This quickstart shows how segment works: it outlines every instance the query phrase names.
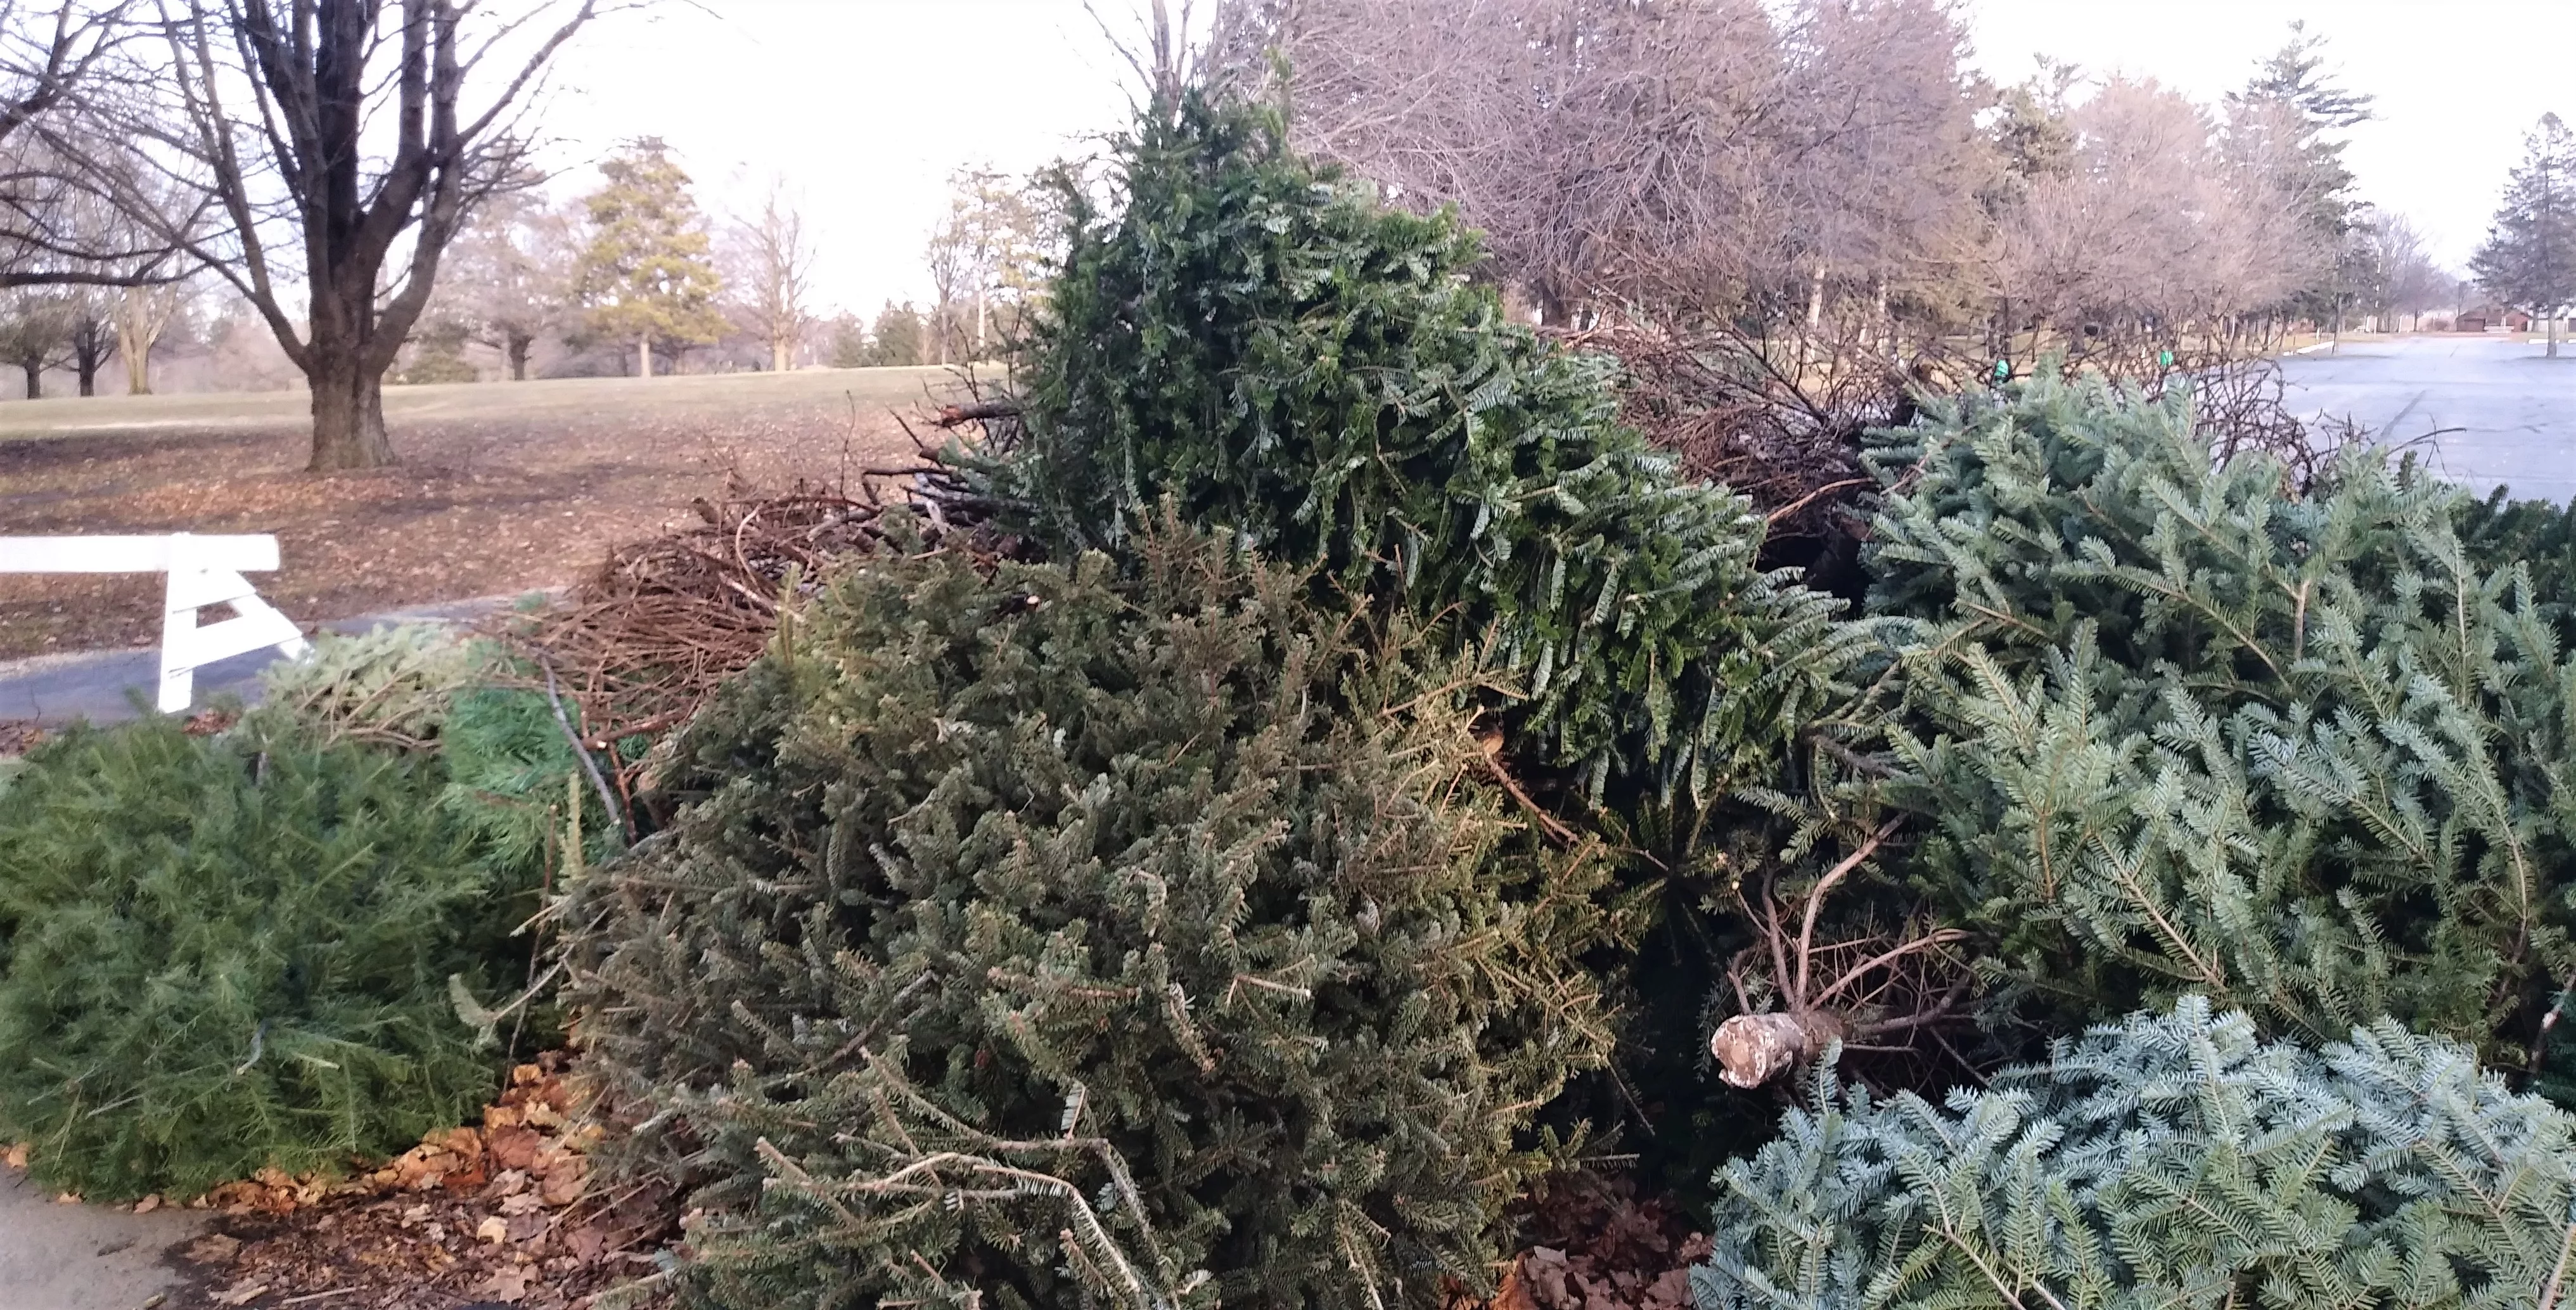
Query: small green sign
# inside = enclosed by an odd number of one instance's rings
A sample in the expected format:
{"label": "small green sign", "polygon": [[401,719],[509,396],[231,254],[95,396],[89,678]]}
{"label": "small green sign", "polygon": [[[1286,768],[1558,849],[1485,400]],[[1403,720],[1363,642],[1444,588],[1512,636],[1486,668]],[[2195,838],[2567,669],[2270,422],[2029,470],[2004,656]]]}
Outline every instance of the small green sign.
{"label": "small green sign", "polygon": [[2168,369],[2173,366],[2174,359],[2173,352],[2169,349],[2159,350],[2158,361],[2159,367]]}
{"label": "small green sign", "polygon": [[2009,380],[2011,376],[2011,367],[2008,361],[2003,359],[1998,359],[1994,366],[1994,378],[1998,384]]}

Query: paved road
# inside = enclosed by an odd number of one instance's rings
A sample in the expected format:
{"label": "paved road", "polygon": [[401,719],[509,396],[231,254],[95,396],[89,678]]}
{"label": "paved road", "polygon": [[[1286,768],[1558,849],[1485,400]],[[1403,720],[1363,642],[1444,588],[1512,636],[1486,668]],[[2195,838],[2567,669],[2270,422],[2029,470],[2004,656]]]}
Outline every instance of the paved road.
{"label": "paved road", "polygon": [[[56,725],[83,718],[97,723],[131,718],[135,711],[129,694],[139,692],[148,704],[158,685],[158,653],[152,646],[122,650],[76,652],[0,662],[0,721],[27,719]],[[219,693],[231,693],[248,702],[257,700],[259,672],[275,658],[273,650],[264,649],[199,669],[193,685],[198,704]],[[469,619],[504,608],[514,598],[491,597],[327,622],[320,626],[335,632],[362,633],[378,625],[422,620],[453,621]]]}
{"label": "paved road", "polygon": [[0,1310],[137,1310],[156,1294],[169,1292],[182,1280],[179,1272],[164,1261],[166,1251],[202,1230],[204,1213],[169,1209],[145,1216],[94,1206],[57,1203],[29,1186],[21,1173],[0,1166]]}
{"label": "paved road", "polygon": [[2426,336],[2394,338],[2293,357],[2283,362],[2289,405],[2304,418],[2351,418],[2392,444],[2428,437],[2428,457],[2436,471],[2484,493],[2508,484],[2515,498],[2568,501],[2576,495],[2576,343],[2562,343],[2560,359],[2547,359],[2542,345],[2492,337]]}

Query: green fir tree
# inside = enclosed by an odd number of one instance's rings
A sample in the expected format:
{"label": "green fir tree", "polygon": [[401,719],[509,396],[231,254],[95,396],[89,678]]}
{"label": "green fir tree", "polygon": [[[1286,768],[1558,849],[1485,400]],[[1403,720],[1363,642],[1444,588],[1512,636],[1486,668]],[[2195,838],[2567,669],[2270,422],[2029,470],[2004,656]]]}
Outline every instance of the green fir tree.
{"label": "green fir tree", "polygon": [[2255,1023],[2192,996],[2166,1014],[2138,1015],[2058,1044],[2046,1064],[2011,1070],[1938,1106],[1908,1092],[1882,1100],[1821,1070],[1812,1100],[1787,1114],[1778,1140],[1720,1172],[1711,1260],[1693,1274],[1698,1310],[1860,1310],[1881,1307],[2018,1307],[2025,1310],[2210,1310],[2246,1306],[2293,1310],[2563,1306],[2576,1281],[2576,1121],[2538,1097],[2513,1095],[2465,1049],[2380,1020],[2319,1051],[2258,1040]]}
{"label": "green fir tree", "polygon": [[588,1058],[647,1120],[632,1163],[693,1181],[691,1294],[710,1305],[1259,1306],[1436,1304],[1445,1283],[1487,1283],[1504,1204],[1545,1157],[1524,1134],[1570,1074],[1601,1063],[1611,1041],[1597,983],[1576,961],[1612,930],[1597,904],[1608,870],[1593,847],[1556,851],[1485,778],[1488,759],[1444,689],[1455,669],[1413,666],[1399,637],[1354,648],[1351,617],[1308,613],[1299,576],[1238,560],[1186,531],[1138,528],[1131,578],[1094,553],[1066,566],[994,565],[907,544],[850,565],[783,621],[775,646],[688,729],[674,786],[697,797],[672,828],[575,890],[577,990]]}
{"label": "green fir tree", "polygon": [[1515,756],[1533,771],[1564,770],[1581,797],[1691,808],[1772,776],[1790,741],[1829,698],[1861,635],[1834,622],[1841,603],[1755,566],[1766,524],[1737,494],[1681,475],[1674,460],[1618,421],[1610,360],[1563,351],[1507,320],[1495,288],[1470,280],[1482,252],[1453,214],[1418,215],[1380,205],[1363,187],[1296,158],[1275,115],[1189,97],[1141,121],[1116,152],[1117,208],[1104,212],[1067,184],[1068,237],[1062,277],[1034,315],[1019,384],[1025,430],[1013,449],[974,460],[981,485],[1013,524],[1062,550],[1119,549],[1168,497],[1183,518],[1278,560],[1316,569],[1319,583],[1401,605],[1442,628],[1504,687]]}
{"label": "green fir tree", "polygon": [[2321,1041],[2382,1015],[2469,1043],[2509,1068],[2533,1061],[2542,1019],[2576,963],[2569,932],[2576,851],[2575,746],[2563,606],[2544,602],[2525,562],[2483,562],[2459,537],[2466,507],[2458,491],[2355,449],[2304,496],[2268,456],[2214,463],[2179,402],[2151,404],[2095,387],[2039,381],[2007,397],[1956,403],[1880,455],[1900,483],[1872,529],[1873,609],[1911,625],[1904,726],[1895,731],[1885,795],[1919,816],[1923,831],[1907,877],[1940,918],[1983,935],[1989,980],[2022,1015],[2058,1030],[2196,991],[2280,1031]]}

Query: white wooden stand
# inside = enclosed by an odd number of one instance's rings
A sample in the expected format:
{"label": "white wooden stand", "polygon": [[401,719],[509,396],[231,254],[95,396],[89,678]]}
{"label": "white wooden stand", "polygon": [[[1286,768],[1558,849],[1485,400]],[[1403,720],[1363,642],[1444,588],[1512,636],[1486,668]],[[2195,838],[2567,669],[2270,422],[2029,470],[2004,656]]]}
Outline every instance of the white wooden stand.
{"label": "white wooden stand", "polygon": [[[192,702],[195,669],[270,645],[292,659],[310,649],[296,625],[260,598],[242,573],[277,569],[280,555],[274,535],[199,536],[185,533],[156,536],[0,537],[0,573],[164,573],[166,584],[157,702],[161,712],[184,712]],[[199,627],[196,611],[219,604],[232,607],[235,617]]]}

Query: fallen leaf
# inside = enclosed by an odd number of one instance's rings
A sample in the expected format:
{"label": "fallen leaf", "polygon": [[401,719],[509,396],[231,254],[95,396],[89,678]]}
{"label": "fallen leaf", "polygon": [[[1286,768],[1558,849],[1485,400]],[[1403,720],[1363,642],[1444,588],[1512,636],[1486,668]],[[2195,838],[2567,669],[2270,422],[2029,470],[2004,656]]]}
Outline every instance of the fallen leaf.
{"label": "fallen leaf", "polygon": [[605,1249],[607,1239],[596,1227],[585,1225],[571,1231],[565,1239],[575,1259],[585,1264],[595,1261]]}
{"label": "fallen leaf", "polygon": [[475,1295],[494,1301],[509,1303],[517,1303],[525,1298],[532,1271],[524,1267],[510,1266],[496,1271],[489,1280],[476,1290]]}
{"label": "fallen leaf", "polygon": [[144,1197],[133,1206],[133,1212],[139,1215],[151,1213],[162,1206],[162,1197],[158,1194],[151,1194]]}
{"label": "fallen leaf", "polygon": [[476,1240],[489,1244],[498,1244],[507,1240],[509,1235],[509,1222],[498,1216],[488,1216],[480,1222],[475,1231]]}
{"label": "fallen leaf", "polygon": [[54,1199],[57,1204],[76,1205],[81,1202],[81,1196],[75,1192],[65,1192],[57,1195]]}
{"label": "fallen leaf", "polygon": [[550,1227],[550,1220],[543,1213],[528,1213],[509,1218],[507,1225],[507,1237],[513,1244],[524,1244],[545,1234]]}
{"label": "fallen leaf", "polygon": [[534,1163],[543,1143],[541,1136],[528,1128],[512,1126],[499,1129],[491,1134],[489,1145],[493,1162],[503,1170],[527,1170]]}
{"label": "fallen leaf", "polygon": [[206,1235],[192,1243],[186,1250],[187,1258],[197,1263],[208,1264],[229,1263],[238,1252],[242,1244],[238,1239],[219,1233]]}
{"label": "fallen leaf", "polygon": [[27,1143],[21,1142],[10,1145],[6,1155],[6,1165],[13,1170],[24,1170],[27,1166],[29,1147]]}
{"label": "fallen leaf", "polygon": [[247,1280],[227,1290],[214,1294],[211,1298],[216,1304],[229,1307],[243,1305],[270,1290],[270,1284],[263,1281]]}
{"label": "fallen leaf", "polygon": [[579,1199],[584,1194],[586,1168],[580,1156],[568,1156],[547,1173],[540,1192],[541,1198],[546,1205],[556,1207],[567,1205]]}
{"label": "fallen leaf", "polygon": [[1523,1256],[1514,1260],[1491,1303],[1492,1310],[1539,1310],[1523,1273],[1527,1257]]}

